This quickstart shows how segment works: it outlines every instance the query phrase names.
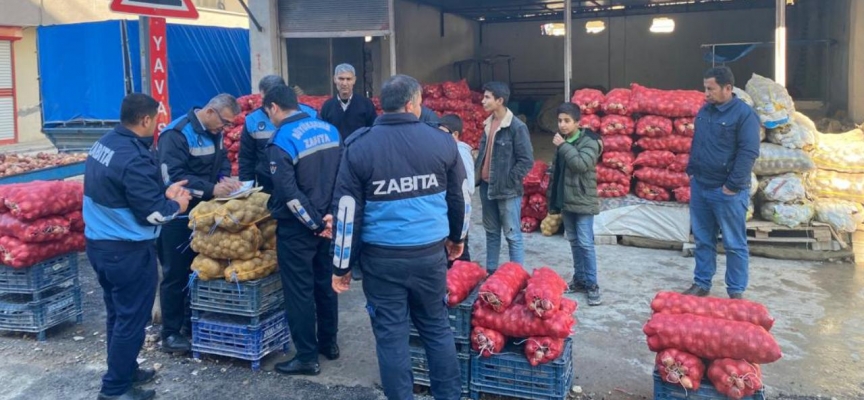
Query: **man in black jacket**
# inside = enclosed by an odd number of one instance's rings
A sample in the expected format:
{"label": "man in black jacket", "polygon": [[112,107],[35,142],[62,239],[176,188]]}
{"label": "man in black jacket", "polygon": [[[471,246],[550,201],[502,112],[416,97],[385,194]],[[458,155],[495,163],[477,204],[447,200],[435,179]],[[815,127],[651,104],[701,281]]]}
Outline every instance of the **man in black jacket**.
{"label": "man in black jacket", "polygon": [[[160,134],[157,146],[163,181],[167,184],[184,181],[193,198],[189,205],[190,211],[201,201],[227,196],[240,187],[239,181],[230,178],[230,165],[223,147],[222,131],[240,111],[235,98],[227,94],[220,94],[210,100],[204,108],[194,108],[187,114],[170,123]],[[176,219],[164,225],[159,239],[160,259],[163,270],[163,280],[160,286],[160,303],[163,317],[162,338],[162,350],[171,353],[185,353],[192,349],[188,339],[181,334],[181,329],[191,327],[187,298],[183,290],[188,282],[192,261],[197,254],[188,247],[191,234],[187,219]]]}
{"label": "man in black jacket", "polygon": [[356,130],[365,127],[371,127],[377,116],[374,104],[367,98],[360,94],[354,93],[354,86],[356,82],[356,75],[354,67],[348,64],[340,64],[335,69],[334,82],[338,92],[336,96],[328,100],[323,104],[319,115],[320,119],[329,123],[337,128],[343,141]]}

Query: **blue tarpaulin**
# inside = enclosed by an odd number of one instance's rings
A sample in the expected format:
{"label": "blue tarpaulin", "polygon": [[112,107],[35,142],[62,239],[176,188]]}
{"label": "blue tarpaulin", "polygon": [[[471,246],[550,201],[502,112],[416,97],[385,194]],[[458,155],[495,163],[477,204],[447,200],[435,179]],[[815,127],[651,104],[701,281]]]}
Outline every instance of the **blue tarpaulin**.
{"label": "blue tarpaulin", "polygon": [[[45,125],[78,120],[119,120],[119,105],[126,93],[123,55],[122,26],[121,21],[98,22],[40,27],[38,31],[39,43],[39,59],[44,121]],[[248,93],[250,88],[250,56],[248,30],[240,28],[226,28],[168,24],[167,33],[169,102],[174,119],[185,113],[193,106],[202,106],[217,93],[227,93],[237,96]],[[134,92],[141,92],[141,64],[138,21],[126,21],[131,78]]]}
{"label": "blue tarpaulin", "polygon": [[125,95],[123,53],[120,21],[107,21],[96,23],[88,23],[39,27],[37,32],[38,46],[40,85],[44,123],[53,123],[74,120],[119,120],[119,104]]}

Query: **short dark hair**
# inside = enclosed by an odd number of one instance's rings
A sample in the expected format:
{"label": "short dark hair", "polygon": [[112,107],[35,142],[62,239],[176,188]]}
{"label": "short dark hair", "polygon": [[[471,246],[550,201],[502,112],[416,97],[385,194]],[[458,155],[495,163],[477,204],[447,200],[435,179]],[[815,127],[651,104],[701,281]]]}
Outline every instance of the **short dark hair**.
{"label": "short dark hair", "polygon": [[294,90],[285,85],[278,85],[267,91],[262,102],[263,107],[269,107],[274,103],[284,110],[297,110],[299,106],[297,96]]}
{"label": "short dark hair", "polygon": [[722,87],[726,85],[732,85],[734,88],[735,82],[734,76],[730,68],[725,66],[709,68],[704,74],[703,78],[707,80],[708,79],[714,78],[718,85]]}
{"label": "short dark hair", "polygon": [[463,131],[463,122],[461,118],[457,115],[453,114],[448,114],[443,116],[439,120],[439,125],[444,127],[448,129],[452,133],[457,133],[461,135]]}
{"label": "short dark hair", "polygon": [[503,99],[503,103],[506,108],[510,95],[510,90],[507,84],[499,81],[493,81],[485,83],[482,88],[483,92],[487,91],[491,93],[495,99]]}
{"label": "short dark hair", "polygon": [[158,113],[159,103],[149,95],[138,93],[133,93],[128,95],[122,100],[120,114],[120,120],[123,125],[133,126],[139,123],[146,116],[154,117]]}
{"label": "short dark hair", "polygon": [[560,105],[557,109],[557,115],[566,114],[570,116],[573,120],[578,122],[581,117],[581,112],[579,107],[575,104],[571,102],[565,102]]}
{"label": "short dark hair", "polygon": [[265,94],[277,86],[285,85],[285,81],[281,76],[275,75],[267,75],[260,80],[258,85],[259,91],[265,93]]}
{"label": "short dark hair", "polygon": [[382,110],[389,113],[396,112],[405,107],[405,105],[421,92],[422,88],[418,81],[414,78],[406,75],[397,74],[387,80],[382,86],[380,97],[380,101]]}

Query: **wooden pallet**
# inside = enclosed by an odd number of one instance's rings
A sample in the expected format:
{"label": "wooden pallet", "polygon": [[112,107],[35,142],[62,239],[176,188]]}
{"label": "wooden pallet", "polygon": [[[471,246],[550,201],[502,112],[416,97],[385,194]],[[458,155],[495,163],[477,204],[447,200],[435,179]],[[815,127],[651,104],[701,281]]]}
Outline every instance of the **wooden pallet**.
{"label": "wooden pallet", "polygon": [[835,251],[840,250],[846,246],[846,242],[834,233],[828,224],[813,222],[808,225],[791,228],[766,221],[749,221],[747,225],[748,243],[769,245],[781,247],[797,247],[817,251]]}

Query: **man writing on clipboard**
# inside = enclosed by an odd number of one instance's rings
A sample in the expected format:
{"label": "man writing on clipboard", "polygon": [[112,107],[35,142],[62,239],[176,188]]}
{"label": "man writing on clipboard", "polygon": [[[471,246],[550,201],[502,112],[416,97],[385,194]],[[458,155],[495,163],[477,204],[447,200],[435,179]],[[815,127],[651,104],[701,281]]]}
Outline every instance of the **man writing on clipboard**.
{"label": "man writing on clipboard", "polygon": [[[232,95],[220,94],[210,100],[204,108],[194,108],[187,114],[171,122],[160,134],[157,146],[160,166],[163,179],[168,186],[173,182],[187,181],[186,187],[193,198],[187,210],[191,210],[202,201],[228,196],[242,185],[238,180],[230,178],[230,164],[223,146],[222,132],[240,111],[238,104]],[[160,286],[160,303],[163,317],[162,336],[162,350],[171,353],[185,353],[191,350],[191,342],[180,332],[185,328],[191,334],[191,324],[188,305],[184,290],[188,282],[192,261],[197,254],[188,246],[191,234],[187,218],[178,218],[163,226],[159,239],[159,257],[163,271],[163,280]]]}

